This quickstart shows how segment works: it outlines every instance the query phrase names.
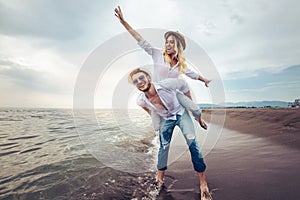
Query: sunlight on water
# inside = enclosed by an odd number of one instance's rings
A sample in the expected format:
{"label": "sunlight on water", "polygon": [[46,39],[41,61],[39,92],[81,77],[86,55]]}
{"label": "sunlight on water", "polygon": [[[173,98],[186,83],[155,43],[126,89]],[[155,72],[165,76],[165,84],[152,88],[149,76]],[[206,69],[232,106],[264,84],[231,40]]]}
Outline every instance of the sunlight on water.
{"label": "sunlight on water", "polygon": [[[116,125],[113,121],[111,111],[96,111],[97,118],[100,118],[99,123],[96,127],[87,120],[80,129],[85,131],[86,135],[83,137],[88,144],[83,144],[82,138],[78,137],[72,114],[72,110],[54,109],[1,109],[0,112],[0,147],[1,151],[0,155],[1,159],[0,174],[0,198],[5,197],[10,199],[22,197],[24,199],[54,199],[60,197],[66,199],[71,199],[104,198],[113,198],[118,199],[125,196],[132,198],[132,189],[135,187],[140,188],[134,193],[138,196],[143,196],[148,199],[152,198],[148,191],[155,191],[154,178],[153,173],[134,174],[130,174],[112,169],[92,157],[87,146],[94,147],[100,155],[107,155],[113,160],[120,155],[114,153],[114,148],[117,148],[124,152],[130,152],[150,158],[147,164],[138,156],[135,160],[136,164],[131,166],[133,170],[145,164],[149,168],[153,169],[154,165],[153,144],[154,135],[149,126],[147,131],[137,131],[138,129],[131,130],[130,125],[125,126],[124,121],[122,122],[127,131],[119,129],[120,125]],[[103,141],[115,147],[106,149],[97,148]],[[122,159],[121,162],[114,163],[116,167],[122,166]],[[144,130],[147,123],[141,120],[135,124],[144,123]],[[142,187],[137,178],[137,176],[144,182]],[[121,177],[121,181],[115,182]],[[130,188],[125,185],[131,185]],[[140,165],[136,165],[137,161]]]}

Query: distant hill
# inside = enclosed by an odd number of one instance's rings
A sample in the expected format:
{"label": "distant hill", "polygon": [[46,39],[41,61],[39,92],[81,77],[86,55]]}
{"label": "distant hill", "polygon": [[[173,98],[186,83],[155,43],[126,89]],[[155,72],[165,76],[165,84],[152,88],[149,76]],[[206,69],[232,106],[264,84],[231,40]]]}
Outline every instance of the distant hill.
{"label": "distant hill", "polygon": [[288,107],[289,103],[290,102],[278,101],[253,101],[249,102],[228,102],[220,104],[198,104],[201,108],[205,108],[222,107],[259,107],[257,108],[262,107],[270,106],[273,107]]}

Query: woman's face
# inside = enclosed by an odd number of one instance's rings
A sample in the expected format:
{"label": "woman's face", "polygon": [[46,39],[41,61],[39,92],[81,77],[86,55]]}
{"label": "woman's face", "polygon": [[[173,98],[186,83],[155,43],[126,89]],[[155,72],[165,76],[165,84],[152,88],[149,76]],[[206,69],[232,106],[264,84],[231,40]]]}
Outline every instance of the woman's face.
{"label": "woman's face", "polygon": [[171,35],[166,39],[165,44],[166,53],[169,55],[175,54],[176,53],[175,48],[175,37]]}

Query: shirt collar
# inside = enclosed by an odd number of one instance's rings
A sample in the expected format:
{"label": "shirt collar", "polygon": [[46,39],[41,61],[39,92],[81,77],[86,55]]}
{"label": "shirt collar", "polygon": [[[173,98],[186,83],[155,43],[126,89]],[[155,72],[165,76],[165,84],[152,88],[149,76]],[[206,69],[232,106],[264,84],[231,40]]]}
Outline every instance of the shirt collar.
{"label": "shirt collar", "polygon": [[172,68],[169,62],[168,64],[169,66],[169,70],[173,70],[177,68],[178,68],[179,64],[179,60]]}

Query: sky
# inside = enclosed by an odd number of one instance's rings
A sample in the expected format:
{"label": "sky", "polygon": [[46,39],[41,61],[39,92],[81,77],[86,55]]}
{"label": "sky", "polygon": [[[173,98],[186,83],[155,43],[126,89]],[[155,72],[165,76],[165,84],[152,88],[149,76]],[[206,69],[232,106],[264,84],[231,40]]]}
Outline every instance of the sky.
{"label": "sky", "polygon": [[[149,1],[143,0],[109,1],[91,0],[87,1],[79,0],[0,0],[0,107],[48,107],[71,108],[73,104],[74,91],[78,77],[84,65],[94,51],[109,40],[114,46],[101,55],[103,59],[117,52],[122,43],[115,44],[113,39],[127,33],[114,15],[114,8],[120,5],[124,13],[125,18],[135,29],[144,29],[148,28],[180,31],[186,37],[197,43],[206,53],[212,61],[219,74],[224,87],[225,100],[229,102],[274,100],[291,102],[300,97],[300,2],[295,0],[280,0],[276,1],[262,0],[243,1],[239,0],[192,0],[188,1],[172,0],[155,0]],[[112,106],[112,102],[120,79],[124,78],[133,65],[150,64],[152,59],[139,48],[134,39],[125,42],[136,46],[137,50],[112,58],[110,66],[103,66],[99,63],[99,68],[103,68],[103,72],[98,80],[95,92],[95,106],[101,108],[108,108]],[[211,93],[214,88],[214,77],[206,77],[212,79],[211,87],[207,88],[200,82],[188,81],[192,89],[196,90],[195,94],[197,103],[212,103]],[[133,91],[128,100],[128,104],[133,105],[138,91]]]}

